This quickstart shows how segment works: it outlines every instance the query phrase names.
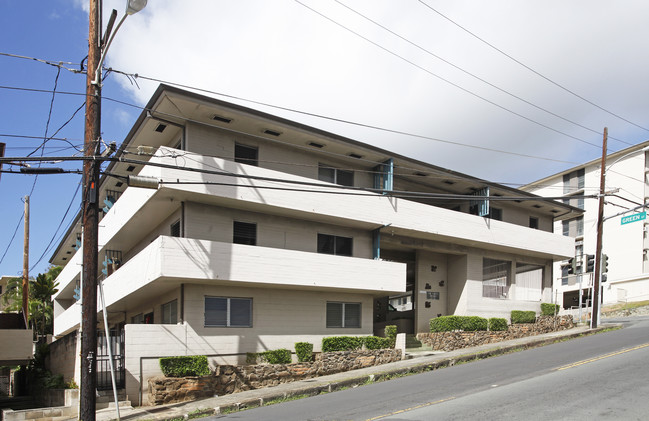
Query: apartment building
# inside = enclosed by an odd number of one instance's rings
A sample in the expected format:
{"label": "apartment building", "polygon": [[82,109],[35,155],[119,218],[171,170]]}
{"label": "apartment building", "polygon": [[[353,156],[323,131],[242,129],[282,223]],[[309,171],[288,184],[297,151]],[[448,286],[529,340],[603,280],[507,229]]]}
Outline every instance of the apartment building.
{"label": "apartment building", "polygon": [[[605,184],[606,198],[604,215],[602,252],[608,256],[608,268],[602,287],[602,299],[604,304],[649,300],[649,259],[647,253],[649,246],[649,222],[646,218],[646,210],[643,206],[649,200],[649,187],[647,180],[649,142],[645,142],[608,155],[606,159]],[[533,182],[521,189],[544,196],[564,196],[563,201],[584,210],[584,215],[555,222],[555,231],[575,240],[573,256],[576,263],[575,274],[569,274],[567,261],[554,263],[554,291],[559,303],[567,310],[590,306],[593,273],[587,271],[585,256],[595,255],[597,232],[598,202],[597,198],[583,198],[599,193],[601,166],[601,158]]]}
{"label": "apartment building", "polygon": [[[552,301],[552,265],[574,254],[574,239],[553,233],[554,222],[582,214],[575,207],[391,153],[374,146],[248,108],[163,85],[159,87],[116,154],[121,160],[110,165],[100,185],[100,201],[105,206],[99,229],[99,260],[104,262],[103,289],[121,385],[132,401],[141,402],[146,392],[146,378],[159,374],[157,358],[164,356],[206,354],[213,364],[243,362],[246,353],[281,348],[293,349],[295,341],[308,341],[318,350],[323,336],[380,334],[386,324],[396,324],[401,332],[427,331],[430,318],[451,314],[508,317],[511,309],[540,311],[540,302]],[[51,263],[64,266],[55,300],[53,363],[68,377],[79,376],[74,352],[80,321],[78,294],[81,272],[81,226],[77,220],[52,256]],[[159,181],[156,189],[129,186],[127,176],[149,177]],[[100,341],[99,361],[100,388],[107,378],[105,341]],[[397,298],[408,306],[392,307]]]}

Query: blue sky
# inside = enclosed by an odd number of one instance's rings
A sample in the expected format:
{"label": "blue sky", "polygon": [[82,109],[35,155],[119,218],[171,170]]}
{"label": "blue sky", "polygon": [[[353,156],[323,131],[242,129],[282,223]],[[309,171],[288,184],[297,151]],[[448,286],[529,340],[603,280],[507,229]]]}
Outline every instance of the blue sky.
{"label": "blue sky", "polygon": [[[644,1],[611,2],[602,0],[548,1],[516,1],[318,0],[236,0],[150,0],[146,9],[126,20],[109,52],[106,64],[119,70],[297,110],[423,136],[416,137],[340,123],[257,105],[241,100],[236,102],[461,172],[512,185],[526,183],[598,157],[603,126],[609,127],[609,148],[615,151],[649,139],[649,131],[624,121],[580,99],[520,65],[524,65],[602,107],[642,127],[649,127],[649,86],[646,82],[646,70],[649,66],[649,5]],[[44,63],[0,55],[0,141],[7,144],[6,155],[72,156],[83,143],[83,109],[56,135],[69,141],[48,141],[44,151],[36,148],[64,124],[84,101],[81,95],[85,90],[85,75],[62,70]],[[23,210],[23,197],[31,193],[30,265],[33,275],[45,271],[54,246],[80,208],[79,175],[49,175],[36,177],[3,173],[0,180],[0,275],[18,275],[22,272],[23,226],[19,223]],[[87,53],[87,2],[83,0],[0,0],[0,52],[66,63],[65,67],[77,68]],[[111,74],[104,85],[103,96],[142,107],[158,84],[141,78],[134,84],[125,76]],[[103,140],[121,142],[141,110],[104,99],[102,111]],[[113,7],[123,14],[125,1],[105,0],[105,17]],[[78,170],[79,164],[60,163],[48,165]],[[30,92],[21,89],[41,89],[49,92]],[[37,139],[6,136],[33,136]]]}

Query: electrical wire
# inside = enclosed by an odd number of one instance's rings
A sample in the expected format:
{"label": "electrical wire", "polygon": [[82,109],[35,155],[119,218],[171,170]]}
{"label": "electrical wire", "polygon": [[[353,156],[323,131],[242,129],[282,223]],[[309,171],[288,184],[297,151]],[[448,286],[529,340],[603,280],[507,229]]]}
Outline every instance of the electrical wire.
{"label": "electrical wire", "polygon": [[580,95],[537,71],[485,40],[440,12],[422,0],[417,0],[423,5],[440,16],[491,48],[518,64],[538,76],[566,92],[595,107],[621,120],[645,131],[649,131],[649,128],[644,127],[633,122],[597,104]]}
{"label": "electrical wire", "polygon": [[[19,228],[24,218],[24,213],[22,213],[17,225],[9,242],[1,258],[0,259],[0,265],[4,260],[4,259],[12,244],[17,234]],[[3,169],[2,172],[6,172]]]}
{"label": "electrical wire", "polygon": [[[494,88],[503,93],[535,108],[579,127],[597,134],[602,135],[602,131],[597,130],[586,126],[562,116],[538,105],[533,103],[486,80],[449,61],[425,48],[413,42],[401,35],[395,32],[378,22],[370,18],[358,11],[343,3],[339,0],[333,0],[337,3],[361,17],[372,23],[429,55],[436,58],[441,61],[485,84]],[[631,143],[609,136],[608,139],[614,140],[627,145],[632,145]]]}
{"label": "electrical wire", "polygon": [[59,61],[58,62],[31,57],[14,54],[2,52],[0,52],[0,56],[4,56],[14,58],[30,60],[45,64],[56,67],[60,70],[60,69],[64,69],[74,73],[85,73],[84,68],[79,69],[66,67],[64,64],[71,65],[76,65],[76,63]]}
{"label": "electrical wire", "polygon": [[384,51],[423,71],[428,74],[460,90],[481,100],[539,126],[585,144],[598,148],[601,147],[593,143],[561,131],[517,112],[488,99],[443,77],[438,75],[408,59],[385,47],[375,42],[355,31],[347,27],[318,11],[303,3],[299,0],[293,0],[297,3],[317,14],[327,20],[366,41]]}
{"label": "electrical wire", "polygon": [[65,212],[61,220],[50,241],[39,258],[32,266],[29,271],[33,271],[34,269],[41,261],[51,248],[53,244],[57,234],[61,228],[76,198],[80,188],[81,184],[79,183]]}

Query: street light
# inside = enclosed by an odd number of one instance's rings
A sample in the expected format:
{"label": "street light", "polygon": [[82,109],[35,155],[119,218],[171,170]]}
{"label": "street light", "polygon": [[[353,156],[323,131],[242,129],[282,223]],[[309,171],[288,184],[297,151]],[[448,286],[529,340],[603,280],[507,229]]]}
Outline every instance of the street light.
{"label": "street light", "polygon": [[[98,235],[98,205],[99,173],[102,158],[98,158],[101,132],[101,77],[102,65],[109,47],[117,31],[127,16],[134,14],[146,6],[147,0],[128,0],[126,12],[106,44],[102,44],[101,27],[101,0],[89,0],[89,46],[87,66],[86,99],[84,141],[85,160],[83,166],[82,226],[83,232],[82,305],[81,336],[81,367],[80,404],[79,419],[86,421],[95,421],[96,395],[97,312]],[[109,34],[116,15],[114,10],[105,35]]]}

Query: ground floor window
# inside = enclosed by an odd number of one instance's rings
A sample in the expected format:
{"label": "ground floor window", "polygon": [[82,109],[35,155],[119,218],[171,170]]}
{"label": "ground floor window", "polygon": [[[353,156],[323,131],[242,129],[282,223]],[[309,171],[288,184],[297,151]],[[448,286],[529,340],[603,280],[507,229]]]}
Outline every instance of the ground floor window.
{"label": "ground floor window", "polygon": [[215,297],[205,297],[205,327],[252,327],[252,298]]}
{"label": "ground floor window", "polygon": [[361,328],[361,303],[333,302],[327,302],[326,311],[326,328]]}
{"label": "ground floor window", "polygon": [[510,283],[511,271],[511,262],[509,261],[487,258],[483,258],[483,297],[496,298],[507,298]]}
{"label": "ground floor window", "polygon": [[164,304],[163,303],[161,310],[162,314],[162,318],[161,323],[164,324],[175,324],[178,322],[177,307],[177,300],[173,300],[169,302]]}

